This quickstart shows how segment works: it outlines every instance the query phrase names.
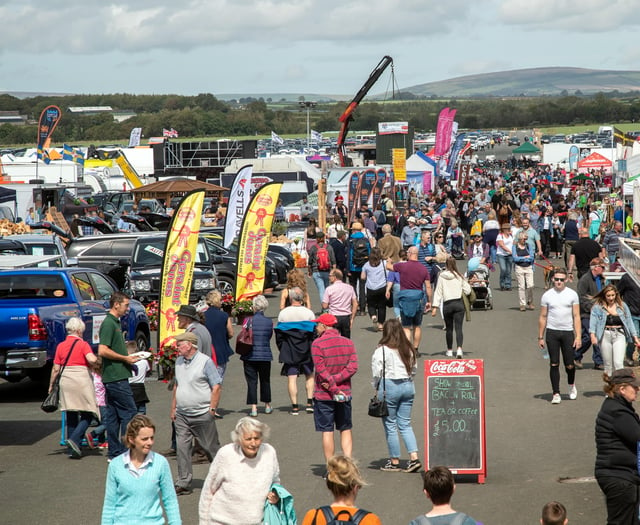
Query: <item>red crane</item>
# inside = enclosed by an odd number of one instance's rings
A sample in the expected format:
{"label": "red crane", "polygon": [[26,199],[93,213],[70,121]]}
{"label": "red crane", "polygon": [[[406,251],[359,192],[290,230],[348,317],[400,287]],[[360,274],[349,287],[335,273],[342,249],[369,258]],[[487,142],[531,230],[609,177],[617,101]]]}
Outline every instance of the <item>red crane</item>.
{"label": "red crane", "polygon": [[350,159],[347,157],[345,144],[346,138],[348,134],[350,122],[353,118],[353,114],[359,104],[389,65],[391,65],[393,71],[393,59],[389,56],[384,56],[369,76],[367,80],[357,93],[351,102],[339,118],[341,125],[337,142],[337,147],[340,160],[340,165],[344,167],[350,165]]}

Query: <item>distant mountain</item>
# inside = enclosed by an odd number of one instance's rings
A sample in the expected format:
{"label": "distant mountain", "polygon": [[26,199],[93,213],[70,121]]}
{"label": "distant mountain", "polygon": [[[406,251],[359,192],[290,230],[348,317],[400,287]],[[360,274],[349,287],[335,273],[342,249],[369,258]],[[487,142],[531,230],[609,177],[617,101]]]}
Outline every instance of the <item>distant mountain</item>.
{"label": "distant mountain", "polygon": [[559,95],[565,90],[572,95],[578,90],[584,94],[615,91],[626,92],[640,90],[640,71],[622,71],[600,70],[565,67],[549,67],[547,68],[536,68],[471,75],[441,81],[422,84],[400,89],[420,96],[455,97],[484,96],[530,96]]}
{"label": "distant mountain", "polygon": [[[505,97],[559,95],[565,91],[572,96],[577,90],[586,95],[601,92],[617,91],[621,92],[640,91],[640,71],[627,71],[601,70],[566,67],[543,67],[464,76],[402,88],[401,92],[408,92],[421,97],[472,97],[495,96]],[[287,103],[296,102],[303,96],[305,100],[325,103],[350,101],[355,93],[350,94],[268,93],[253,92],[255,93],[214,93],[219,100],[238,100],[242,98],[261,98],[274,104],[283,101]],[[53,97],[71,95],[73,93],[57,93],[0,91],[0,95],[5,93],[21,98],[40,96],[49,96]],[[366,98],[371,101],[387,97],[378,92],[375,86]]]}

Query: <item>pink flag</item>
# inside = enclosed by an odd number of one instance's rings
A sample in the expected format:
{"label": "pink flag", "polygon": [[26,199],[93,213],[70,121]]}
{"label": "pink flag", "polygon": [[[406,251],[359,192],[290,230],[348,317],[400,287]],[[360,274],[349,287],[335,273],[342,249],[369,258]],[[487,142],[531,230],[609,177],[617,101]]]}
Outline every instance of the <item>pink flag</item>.
{"label": "pink flag", "polygon": [[441,111],[438,118],[436,131],[435,154],[437,156],[441,156],[445,154],[447,150],[445,143],[449,139],[450,135],[446,133],[446,120],[449,114],[449,108],[445,106]]}

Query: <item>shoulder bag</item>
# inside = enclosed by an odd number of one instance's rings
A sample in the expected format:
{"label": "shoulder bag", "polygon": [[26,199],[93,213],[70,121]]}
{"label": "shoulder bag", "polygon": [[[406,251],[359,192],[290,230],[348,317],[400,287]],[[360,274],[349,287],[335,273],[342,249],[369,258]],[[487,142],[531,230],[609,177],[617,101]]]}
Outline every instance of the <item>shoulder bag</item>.
{"label": "shoulder bag", "polygon": [[253,349],[253,339],[252,322],[252,318],[246,319],[240,332],[237,337],[236,344],[236,353],[242,356],[248,355]]}
{"label": "shoulder bag", "polygon": [[[388,407],[386,401],[385,369],[385,347],[382,345],[383,361],[382,376],[375,389],[375,395],[371,399],[368,406],[368,416],[381,418],[389,416]],[[378,390],[380,382],[382,380],[383,388],[383,394],[382,399],[378,399]]]}
{"label": "shoulder bag", "polygon": [[44,412],[49,413],[55,412],[59,406],[59,385],[61,378],[63,372],[69,360],[75,346],[79,339],[76,339],[73,343],[62,367],[56,378],[52,387],[51,391],[42,403],[41,408]]}

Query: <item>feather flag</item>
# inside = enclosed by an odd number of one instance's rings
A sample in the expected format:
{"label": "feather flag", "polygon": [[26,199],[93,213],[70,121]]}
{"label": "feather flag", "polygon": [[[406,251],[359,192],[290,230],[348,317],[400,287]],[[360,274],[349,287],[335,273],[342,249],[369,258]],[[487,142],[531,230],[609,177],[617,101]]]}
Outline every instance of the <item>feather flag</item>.
{"label": "feather flag", "polygon": [[276,145],[284,145],[284,140],[278,135],[273,131],[271,133],[271,138],[272,142]]}
{"label": "feather flag", "polygon": [[225,248],[228,248],[240,233],[243,219],[251,199],[251,193],[252,165],[246,165],[238,171],[234,180],[229,197],[223,243]]}

